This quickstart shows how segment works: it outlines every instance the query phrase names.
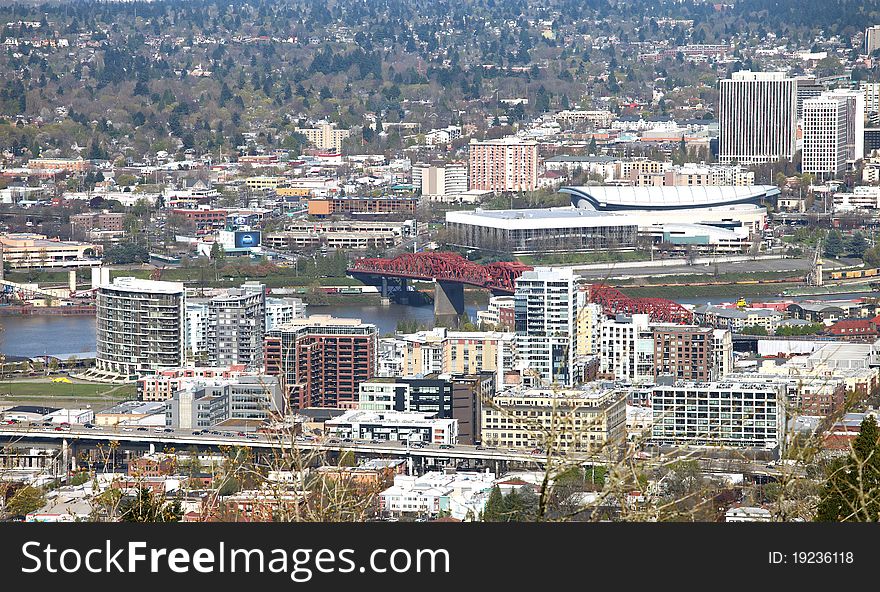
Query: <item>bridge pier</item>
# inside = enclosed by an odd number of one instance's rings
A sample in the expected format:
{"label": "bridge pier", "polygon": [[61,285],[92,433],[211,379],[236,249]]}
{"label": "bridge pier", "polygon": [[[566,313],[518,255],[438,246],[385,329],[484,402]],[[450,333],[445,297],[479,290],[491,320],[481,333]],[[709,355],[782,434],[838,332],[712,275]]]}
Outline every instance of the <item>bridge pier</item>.
{"label": "bridge pier", "polygon": [[464,301],[464,292],[462,283],[435,280],[434,316],[436,325],[456,325],[459,317],[465,312]]}

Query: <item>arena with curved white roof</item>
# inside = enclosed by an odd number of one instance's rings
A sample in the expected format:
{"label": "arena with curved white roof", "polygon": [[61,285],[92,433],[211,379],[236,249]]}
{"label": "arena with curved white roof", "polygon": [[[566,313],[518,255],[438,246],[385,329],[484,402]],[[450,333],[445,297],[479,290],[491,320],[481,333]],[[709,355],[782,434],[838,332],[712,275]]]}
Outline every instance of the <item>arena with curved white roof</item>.
{"label": "arena with curved white roof", "polygon": [[[767,209],[752,203],[779,193],[775,186],[732,187],[716,186],[712,187],[599,187],[565,188],[561,190],[572,195],[573,206],[527,209],[451,211],[445,214],[450,243],[459,247],[511,253],[567,252],[601,250],[631,250],[644,247],[646,240],[665,249],[693,248],[716,253],[746,252],[753,239],[766,225]],[[590,190],[589,199],[573,189]]]}
{"label": "arena with curved white roof", "polygon": [[618,186],[576,186],[562,187],[559,192],[570,194],[572,205],[577,208],[597,211],[654,210],[682,210],[708,208],[738,204],[750,204],[759,205],[768,199],[775,198],[781,191],[774,185],[754,185],[752,186],[680,186],[640,187]]}

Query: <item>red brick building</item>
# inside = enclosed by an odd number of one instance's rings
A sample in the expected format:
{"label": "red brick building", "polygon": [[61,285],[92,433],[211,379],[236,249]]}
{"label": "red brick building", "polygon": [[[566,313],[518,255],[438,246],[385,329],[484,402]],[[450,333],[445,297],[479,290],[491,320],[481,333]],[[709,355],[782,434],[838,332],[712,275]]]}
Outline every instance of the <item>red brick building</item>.
{"label": "red brick building", "polygon": [[374,325],[361,323],[360,319],[339,319],[323,315],[314,315],[304,319],[299,319],[269,332],[265,338],[264,357],[267,375],[281,376],[281,383],[292,408],[349,406],[357,402],[359,385],[375,376],[377,359],[377,331]]}
{"label": "red brick building", "polygon": [[851,341],[864,342],[873,342],[880,338],[880,331],[878,331],[878,323],[880,323],[880,317],[876,317],[871,319],[842,319],[833,324],[828,330],[829,334],[839,338]]}
{"label": "red brick building", "polygon": [[172,209],[172,215],[181,217],[192,223],[195,227],[197,234],[209,234],[217,230],[223,230],[226,226],[227,216],[228,212],[226,210],[201,208],[197,209],[181,209]]}
{"label": "red brick building", "polygon": [[688,326],[655,328],[654,333],[655,353],[654,358],[654,376],[671,376],[678,380],[707,381],[712,379],[713,357],[713,337],[712,329]]}

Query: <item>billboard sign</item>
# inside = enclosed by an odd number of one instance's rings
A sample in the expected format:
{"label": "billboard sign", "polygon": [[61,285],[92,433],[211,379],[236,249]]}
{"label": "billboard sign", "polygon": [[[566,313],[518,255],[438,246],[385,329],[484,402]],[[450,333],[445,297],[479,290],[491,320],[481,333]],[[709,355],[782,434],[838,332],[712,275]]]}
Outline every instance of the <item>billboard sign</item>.
{"label": "billboard sign", "polygon": [[234,241],[235,248],[252,248],[258,246],[261,240],[261,233],[258,231],[236,231]]}

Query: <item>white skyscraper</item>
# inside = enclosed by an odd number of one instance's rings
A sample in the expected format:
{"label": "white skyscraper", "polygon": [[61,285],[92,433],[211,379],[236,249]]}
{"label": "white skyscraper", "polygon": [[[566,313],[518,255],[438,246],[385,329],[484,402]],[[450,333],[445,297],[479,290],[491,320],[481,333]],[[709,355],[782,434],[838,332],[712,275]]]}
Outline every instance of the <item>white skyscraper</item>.
{"label": "white skyscraper", "polygon": [[823,176],[834,176],[842,174],[846,169],[847,163],[864,157],[864,94],[858,91],[834,90],[826,92],[819,96],[804,101],[803,122],[803,146],[802,171]]}
{"label": "white skyscraper", "polygon": [[762,72],[741,71],[733,73],[732,79],[720,80],[719,118],[719,160],[724,163],[736,162],[742,164],[764,163],[793,158],[796,147],[797,84],[795,79],[787,78],[783,72]]}
{"label": "white skyscraper", "polygon": [[523,381],[530,387],[557,383],[561,386],[572,386],[577,380],[574,370],[577,346],[576,338],[578,304],[583,299],[577,288],[576,277],[571,269],[539,267],[522,274],[516,281],[514,300],[514,312],[517,352],[523,371]]}

